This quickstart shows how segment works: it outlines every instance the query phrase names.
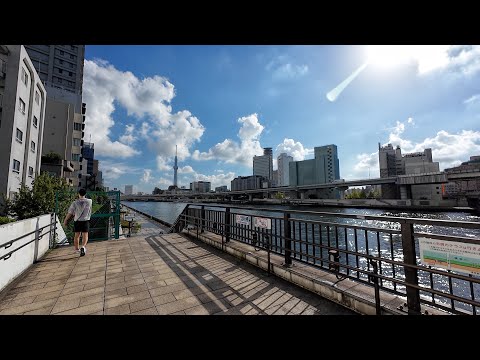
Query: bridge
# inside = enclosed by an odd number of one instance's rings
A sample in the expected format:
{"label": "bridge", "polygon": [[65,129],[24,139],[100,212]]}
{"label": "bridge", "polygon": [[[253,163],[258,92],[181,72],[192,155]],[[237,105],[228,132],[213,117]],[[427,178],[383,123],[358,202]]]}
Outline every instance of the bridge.
{"label": "bridge", "polygon": [[268,194],[280,192],[293,192],[300,194],[300,198],[303,199],[306,191],[313,190],[330,189],[335,188],[341,190],[345,190],[349,187],[372,185],[396,184],[404,188],[412,185],[431,184],[439,184],[448,182],[447,174],[443,172],[435,172],[433,173],[427,173],[397,176],[393,177],[364,179],[345,181],[337,181],[321,184],[275,187],[234,191],[210,193],[186,192],[182,192],[157,195],[123,195],[121,200],[140,201],[157,201],[172,198],[215,198],[248,194],[251,201],[254,194]]}

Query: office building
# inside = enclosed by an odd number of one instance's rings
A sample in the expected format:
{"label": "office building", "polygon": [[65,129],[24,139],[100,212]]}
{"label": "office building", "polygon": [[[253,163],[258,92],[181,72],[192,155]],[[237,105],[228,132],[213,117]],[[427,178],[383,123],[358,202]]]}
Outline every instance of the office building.
{"label": "office building", "polygon": [[[295,161],[289,162],[289,185],[294,186],[309,185],[329,183],[334,181],[340,179],[339,168],[339,161],[337,153],[337,146],[333,144],[314,148],[314,159],[299,161]],[[336,189],[330,188],[316,191],[319,198],[340,198],[340,192]]]}
{"label": "office building", "polygon": [[125,185],[125,195],[132,195],[133,193],[133,185]]}
{"label": "office building", "polygon": [[264,155],[260,156],[254,156],[253,161],[253,175],[262,176],[266,178],[270,181],[273,179],[273,161],[272,148],[264,148]]}
{"label": "office building", "polygon": [[[459,180],[452,181],[444,185],[442,189],[442,193],[444,197],[456,197],[470,195],[470,194],[474,195],[480,193],[480,177],[476,176],[472,176],[471,178]],[[445,169],[445,173],[450,174],[460,174],[465,173],[473,175],[473,173],[480,173],[480,156],[471,156],[469,161],[464,162],[460,165],[455,167]]]}
{"label": "office building", "polygon": [[65,161],[71,161],[74,172],[65,172],[65,178],[70,185],[77,187],[82,185],[81,157],[85,125],[86,104],[82,103],[83,73],[85,45],[26,45],[25,47],[39,75],[45,86],[47,93],[46,114],[44,128],[44,139],[43,156],[52,151],[61,155]]}
{"label": "office building", "polygon": [[200,181],[190,182],[190,189],[192,192],[196,192],[205,193],[210,192],[211,186],[211,182]]}
{"label": "office building", "polygon": [[[30,187],[34,179],[40,172],[46,102],[46,90],[32,63],[24,46],[20,45],[0,45],[0,174],[0,193],[5,195],[8,199],[14,198],[22,182]],[[4,197],[0,195],[0,202]]]}
{"label": "office building", "polygon": [[228,190],[228,188],[225,184],[224,186],[220,186],[215,188],[215,192],[227,192]]}
{"label": "office building", "polygon": [[231,191],[237,191],[266,188],[269,187],[269,181],[266,177],[257,175],[251,176],[240,176],[236,178],[231,181]]}
{"label": "office building", "polygon": [[277,186],[288,186],[289,184],[289,163],[293,161],[293,157],[286,154],[286,153],[282,153],[278,156],[277,161],[278,172],[277,179]]}

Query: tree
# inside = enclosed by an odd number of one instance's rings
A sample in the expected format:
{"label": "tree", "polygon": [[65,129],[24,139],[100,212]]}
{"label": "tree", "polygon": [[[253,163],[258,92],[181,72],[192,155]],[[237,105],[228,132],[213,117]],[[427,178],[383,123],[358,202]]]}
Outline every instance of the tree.
{"label": "tree", "polygon": [[33,182],[32,190],[24,184],[22,184],[16,197],[12,200],[6,199],[6,211],[9,215],[16,216],[18,220],[25,219],[50,213],[55,211],[56,204],[55,193],[59,191],[67,191],[69,188],[64,179],[57,178],[46,173],[41,173]]}
{"label": "tree", "polygon": [[285,198],[285,194],[282,192],[277,192],[276,194],[275,192],[274,198],[277,199],[283,199]]}

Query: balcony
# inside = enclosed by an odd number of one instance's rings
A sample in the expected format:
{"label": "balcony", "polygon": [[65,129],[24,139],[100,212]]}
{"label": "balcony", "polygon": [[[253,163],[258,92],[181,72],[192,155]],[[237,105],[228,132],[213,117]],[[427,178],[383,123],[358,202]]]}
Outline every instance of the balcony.
{"label": "balcony", "polygon": [[63,168],[64,172],[73,172],[74,170],[74,168],[72,162],[68,160],[63,160],[63,166],[64,166]]}

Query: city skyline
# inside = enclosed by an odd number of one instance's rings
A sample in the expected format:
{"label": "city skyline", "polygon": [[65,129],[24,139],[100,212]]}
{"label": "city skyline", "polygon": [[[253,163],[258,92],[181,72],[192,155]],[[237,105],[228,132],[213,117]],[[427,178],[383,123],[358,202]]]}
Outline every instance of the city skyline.
{"label": "city skyline", "polygon": [[[234,177],[252,175],[252,157],[263,154],[263,147],[272,147],[275,170],[277,157],[282,151],[297,160],[312,159],[314,146],[337,144],[341,178],[348,179],[379,177],[378,143],[400,145],[405,153],[432,148],[433,160],[440,162],[440,170],[457,165],[480,152],[480,91],[476,85],[479,79],[480,48],[475,46],[458,47],[422,46],[399,47],[401,62],[396,64],[377,47],[373,53],[364,46],[87,46],[84,75],[84,100],[88,108],[85,133],[87,139],[91,133],[107,186],[121,188],[126,184],[133,184],[140,191],[151,192],[154,187],[166,188],[173,183],[173,160],[178,143],[178,186],[186,186],[193,181],[212,181],[212,188],[228,185]],[[368,59],[369,63],[334,99],[326,96],[364,65]]]}

